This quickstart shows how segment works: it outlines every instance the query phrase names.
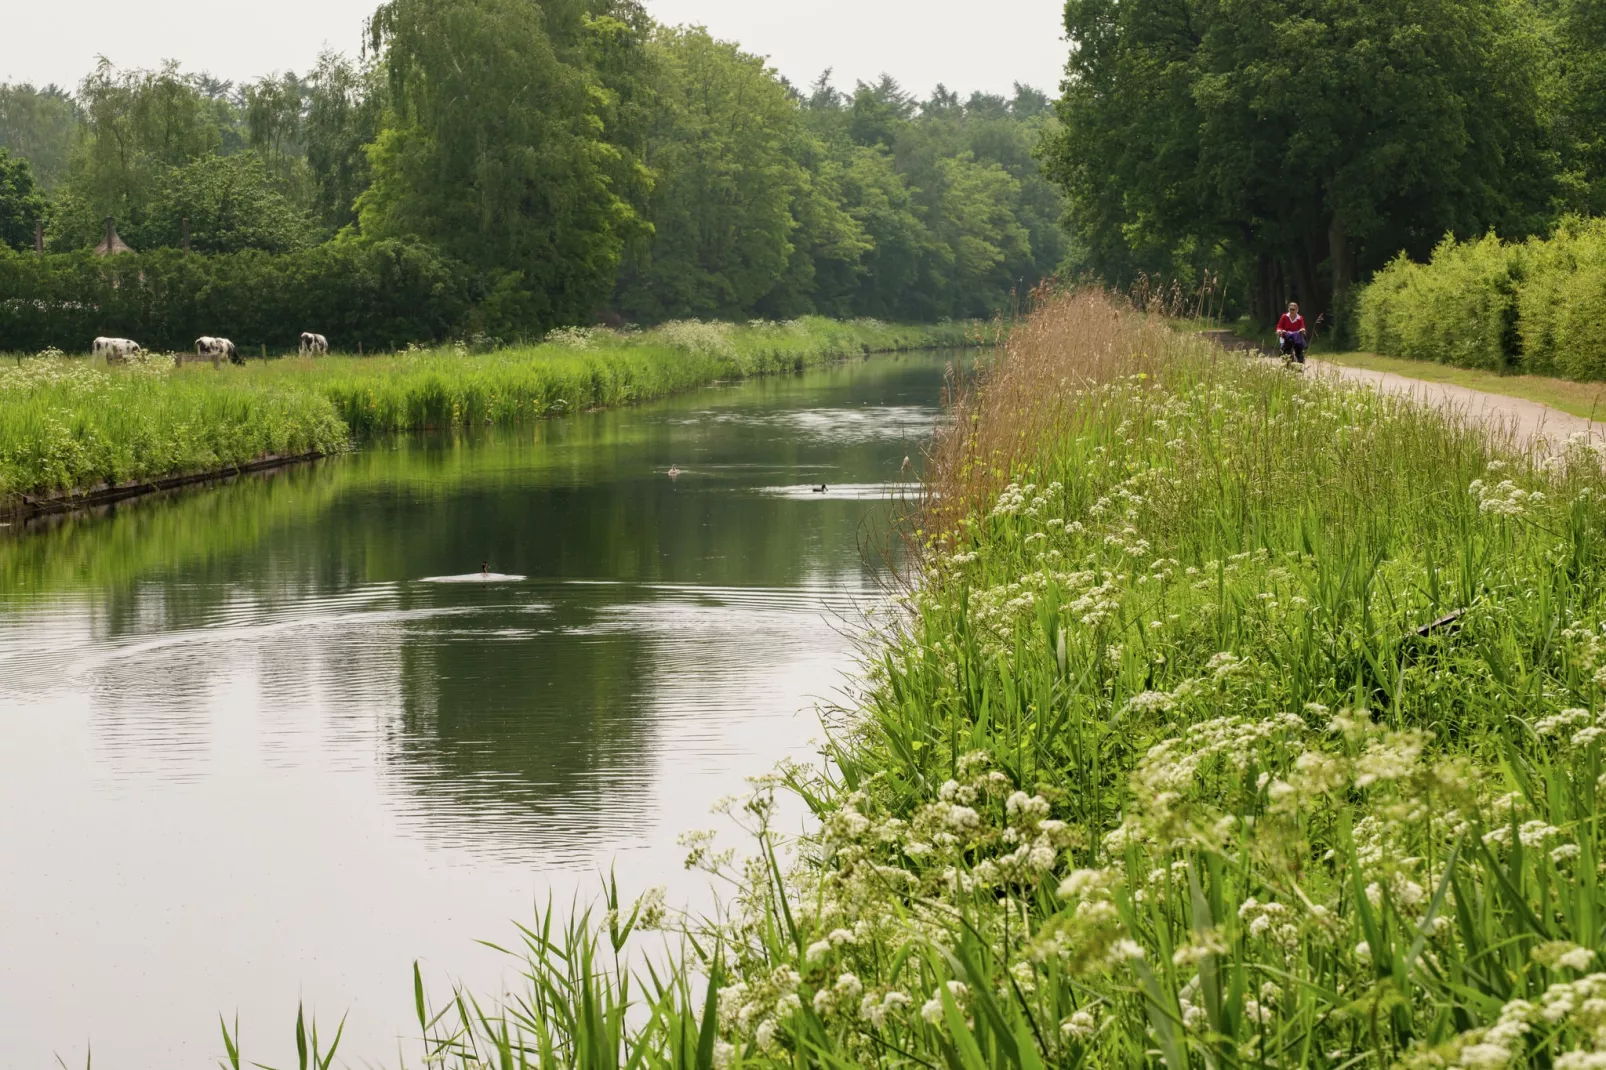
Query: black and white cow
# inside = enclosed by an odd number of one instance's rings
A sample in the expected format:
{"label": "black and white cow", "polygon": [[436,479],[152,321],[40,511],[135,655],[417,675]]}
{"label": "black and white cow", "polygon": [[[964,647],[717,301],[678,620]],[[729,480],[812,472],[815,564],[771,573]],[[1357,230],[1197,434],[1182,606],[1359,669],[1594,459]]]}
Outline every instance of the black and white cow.
{"label": "black and white cow", "polygon": [[240,356],[234,343],[227,338],[208,336],[203,336],[196,340],[196,352],[198,356],[216,359],[226,358],[233,364],[243,364],[244,360]]}
{"label": "black and white cow", "polygon": [[300,336],[300,355],[304,356],[315,355],[326,355],[329,351],[328,339],[323,335],[310,332],[303,332]]}
{"label": "black and white cow", "polygon": [[129,339],[100,336],[95,338],[92,344],[92,356],[104,356],[109,364],[125,364],[129,358],[142,352],[141,346]]}

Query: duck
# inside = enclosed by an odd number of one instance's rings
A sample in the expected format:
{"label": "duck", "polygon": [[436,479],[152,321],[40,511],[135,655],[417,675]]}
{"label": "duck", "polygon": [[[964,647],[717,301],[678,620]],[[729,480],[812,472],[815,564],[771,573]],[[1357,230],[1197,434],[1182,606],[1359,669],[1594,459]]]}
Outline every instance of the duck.
{"label": "duck", "polygon": [[675,479],[680,475],[682,471],[678,466],[672,465],[667,472],[668,478]]}
{"label": "duck", "polygon": [[811,488],[812,492],[817,493],[824,493],[827,489],[827,485],[822,483],[821,485]]}
{"label": "duck", "polygon": [[482,561],[482,566],[481,575],[489,575],[488,561]]}

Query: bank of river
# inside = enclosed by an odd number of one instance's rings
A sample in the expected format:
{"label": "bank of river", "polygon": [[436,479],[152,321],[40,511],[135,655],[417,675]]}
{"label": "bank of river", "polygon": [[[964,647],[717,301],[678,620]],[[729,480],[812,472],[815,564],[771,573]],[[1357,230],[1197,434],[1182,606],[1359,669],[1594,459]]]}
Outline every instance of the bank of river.
{"label": "bank of river", "polygon": [[[630,891],[669,881],[672,898],[695,894],[675,836],[712,823],[707,807],[782,756],[809,754],[814,700],[833,696],[852,660],[844,625],[879,597],[878,578],[862,547],[937,418],[947,352],[863,360],[480,436],[412,438],[223,486],[68,519],[47,531],[0,538],[0,848],[9,875],[0,885],[0,1011],[14,1065],[80,1064],[89,1045],[101,1066],[202,1065],[221,1053],[215,1015],[239,1013],[253,1059],[286,1061],[298,996],[328,1024],[350,1009],[344,1055],[396,1063],[397,1036],[409,1035],[411,961],[437,985],[452,977],[491,993],[515,966],[472,941],[503,938],[546,897],[590,896],[610,864]],[[483,561],[506,581],[441,582],[480,572]]]}

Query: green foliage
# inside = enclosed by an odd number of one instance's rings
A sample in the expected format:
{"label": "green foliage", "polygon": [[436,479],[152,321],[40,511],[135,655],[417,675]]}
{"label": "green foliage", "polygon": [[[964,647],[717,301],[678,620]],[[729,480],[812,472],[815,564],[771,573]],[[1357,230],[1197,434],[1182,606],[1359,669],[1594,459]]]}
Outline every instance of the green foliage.
{"label": "green foliage", "polygon": [[1545,103],[1547,50],[1540,16],[1529,5],[1488,0],[1277,2],[1248,12],[1213,4],[1068,0],[1065,24],[1073,46],[1060,112],[1062,132],[1046,160],[1069,197],[1069,225],[1085,248],[1085,265],[1117,281],[1144,271],[1194,281],[1208,268],[1231,273],[1261,318],[1273,317],[1292,288],[1313,312],[1325,308],[1356,274],[1380,267],[1402,250],[1422,257],[1447,231],[1470,237],[1491,229],[1520,238],[1548,225],[1558,185]]}
{"label": "green foliage", "polygon": [[[103,57],[95,70],[79,85],[78,102],[86,121],[82,138],[71,162],[66,193],[84,208],[77,214],[96,221],[109,214],[128,224],[138,224],[159,183],[172,169],[219,150],[223,140],[214,111],[196,78],[182,74],[174,62],[158,70],[119,70]],[[98,226],[89,234],[74,231],[53,237],[53,248],[71,248],[99,240]]]}
{"label": "green foliage", "polygon": [[1606,379],[1606,340],[1601,339],[1596,325],[1606,316],[1606,221],[1569,219],[1548,238],[1534,238],[1522,244],[1503,243],[1491,235],[1474,242],[1443,241],[1427,264],[1414,263],[1401,255],[1360,292],[1357,303],[1358,338],[1363,348],[1388,355],[1583,380]]}
{"label": "green foliage", "polygon": [[1499,371],[1512,360],[1517,318],[1517,290],[1523,275],[1524,258],[1520,247],[1507,246],[1492,234],[1477,241],[1461,243],[1448,239],[1435,250],[1431,267],[1415,264],[1402,255],[1377,275],[1358,296],[1355,313],[1358,339],[1363,349],[1382,353]]}
{"label": "green foliage", "polygon": [[487,295],[480,274],[421,245],[387,242],[331,242],[291,254],[275,255],[256,251],[210,256],[165,250],[103,260],[85,252],[0,259],[0,334],[9,346],[30,351],[51,347],[82,354],[96,335],[129,336],[151,350],[190,350],[198,334],[229,336],[249,354],[264,346],[276,354],[295,349],[301,330],[321,332],[342,349],[374,351],[475,333],[479,328],[477,301]]}
{"label": "green foliage", "polygon": [[1058,192],[1042,173],[1034,156],[1042,139],[1054,127],[1043,94],[1017,85],[1014,99],[975,94],[966,104],[940,85],[928,101],[918,102],[887,76],[873,85],[859,84],[849,98],[832,88],[827,71],[804,100],[804,118],[837,163],[833,171],[843,208],[862,230],[870,247],[863,255],[862,268],[842,283],[852,286],[851,306],[861,312],[907,319],[986,315],[1012,304],[1011,293],[1023,293],[1059,268],[1066,246],[1058,224],[1063,206]]}
{"label": "green foliage", "polygon": [[629,150],[629,131],[619,129],[619,91],[597,59],[617,49],[639,50],[641,31],[629,21],[632,11],[599,3],[597,12],[574,0],[536,7],[514,0],[392,0],[379,9],[372,23],[375,44],[385,55],[396,124],[382,132],[370,152],[374,184],[358,199],[361,227],[368,236],[423,238],[468,263],[516,275],[519,300],[505,306],[507,319],[536,332],[557,324],[586,321],[606,298],[626,241],[642,227],[630,198],[641,183],[638,158]]}
{"label": "green foliage", "polygon": [[[71,164],[48,204],[47,246],[62,253],[98,244],[108,215],[138,254],[177,246],[187,217],[195,252],[293,252],[322,240],[399,242],[428,247],[472,277],[472,331],[506,338],[537,335],[557,325],[716,316],[732,319],[869,315],[904,320],[990,316],[1056,270],[1066,252],[1058,190],[1041,175],[1034,153],[1055,122],[1043,93],[1018,86],[1013,99],[977,94],[967,102],[940,86],[923,102],[885,77],[846,96],[831,88],[828,71],[804,99],[760,59],[699,29],[658,28],[634,0],[392,0],[373,17],[362,63],[326,51],[310,73],[275,73],[240,86],[166,65],[157,70],[120,69],[103,60],[68,104]],[[36,110],[48,94],[0,86],[0,139],[10,100]]]}
{"label": "green foliage", "polygon": [[79,119],[77,105],[68,92],[53,84],[40,88],[27,83],[0,84],[0,147],[28,160],[40,185],[49,190],[56,188],[66,176],[69,157],[76,141]]}
{"label": "green foliage", "polygon": [[312,211],[332,231],[356,223],[355,202],[371,181],[366,147],[378,137],[386,94],[382,71],[376,64],[359,68],[340,54],[324,51],[306,81],[307,106],[300,130],[314,187]]}
{"label": "green foliage", "polygon": [[[840,322],[811,318],[783,323],[730,324],[677,321],[647,332],[567,329],[547,343],[470,356],[463,345],[384,356],[250,361],[243,367],[180,366],[158,355],[124,370],[57,355],[21,360],[15,368],[0,367],[0,503],[19,494],[38,495],[130,480],[140,481],[237,465],[260,457],[339,449],[352,439],[402,431],[514,424],[583,410],[638,402],[719,379],[776,373],[878,351],[965,344],[970,326],[908,327],[869,321]],[[351,262],[333,265],[341,273],[362,268]],[[182,284],[183,278],[167,277],[163,285]],[[196,260],[173,259],[179,269]]]}
{"label": "green foliage", "polygon": [[99,370],[80,361],[33,359],[0,374],[0,498],[220,469],[271,454],[292,455],[343,448],[349,434],[329,401],[311,392],[286,390],[242,377],[207,376],[211,368],[173,371],[169,360],[117,370]]}
{"label": "green foliage", "polygon": [[42,220],[45,210],[45,199],[36,187],[31,168],[25,158],[11,156],[7,149],[0,148],[0,247],[19,249],[32,248],[35,235],[35,224]]}
{"label": "green foliage", "polygon": [[797,260],[832,259],[855,267],[868,245],[854,220],[829,196],[831,175],[810,171],[801,155],[811,149],[794,101],[762,60],[698,29],[659,29],[650,45],[657,99],[645,157],[655,176],[646,211],[654,229],[651,243],[620,277],[618,303],[626,317],[649,322],[684,316],[742,317],[762,308],[784,314],[807,308],[808,279],[794,280],[795,294],[778,296]]}

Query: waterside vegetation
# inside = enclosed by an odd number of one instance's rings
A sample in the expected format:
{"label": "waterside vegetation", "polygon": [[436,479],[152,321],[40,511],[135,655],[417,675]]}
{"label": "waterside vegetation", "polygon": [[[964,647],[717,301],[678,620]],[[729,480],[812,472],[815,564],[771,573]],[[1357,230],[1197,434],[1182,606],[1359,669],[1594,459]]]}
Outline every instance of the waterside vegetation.
{"label": "waterside vegetation", "polygon": [[[784,767],[727,808],[750,823],[746,861],[705,832],[687,834],[688,863],[730,880],[725,910],[712,920],[677,917],[651,892],[630,909],[611,889],[605,915],[523,930],[529,988],[505,1002],[433,1001],[415,978],[425,1056],[448,1065],[829,1066],[1325,1066],[1592,1067],[1606,1061],[1602,1038],[1600,777],[1606,625],[1606,481],[1598,448],[1580,440],[1523,450],[1453,416],[1331,381],[1257,366],[1086,293],[1054,301],[1011,337],[931,458],[928,502],[917,535],[926,563],[900,614],[870,637],[860,702],[833,716],[827,767]],[[621,949],[641,926],[683,934],[678,957],[633,975]],[[788,841],[768,821],[783,792],[797,793],[819,818],[816,832]]]}
{"label": "waterside vegetation", "polygon": [[515,423],[594,408],[633,403],[721,379],[780,372],[872,352],[965,344],[981,337],[982,327],[958,323],[904,328],[864,319],[843,323],[811,317],[783,323],[725,324],[678,320],[647,331],[569,329],[555,332],[542,344],[475,354],[462,347],[422,349],[378,357],[334,356],[247,363],[245,367],[177,366],[161,355],[123,368],[48,353],[0,370],[0,502],[232,468],[260,458],[334,452],[366,437],[390,432]]}

